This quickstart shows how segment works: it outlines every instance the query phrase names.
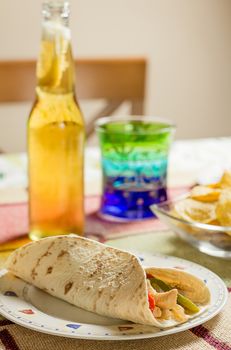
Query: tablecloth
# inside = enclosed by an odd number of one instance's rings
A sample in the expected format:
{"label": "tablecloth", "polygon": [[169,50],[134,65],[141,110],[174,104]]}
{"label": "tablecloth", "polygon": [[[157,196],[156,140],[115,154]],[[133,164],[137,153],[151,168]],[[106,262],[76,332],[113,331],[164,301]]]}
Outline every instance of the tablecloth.
{"label": "tablecloth", "polygon": [[[146,252],[156,252],[184,258],[199,263],[217,273],[226,283],[229,293],[228,303],[222,312],[211,320],[202,325],[188,331],[173,335],[154,339],[148,339],[132,341],[103,341],[77,340],[57,337],[35,332],[14,324],[6,319],[0,319],[0,350],[45,350],[56,349],[107,350],[122,349],[129,350],[141,349],[148,350],[153,349],[162,350],[175,349],[184,350],[188,349],[197,350],[204,349],[231,350],[231,263],[222,259],[211,257],[199,252],[181,240],[172,232],[165,227],[161,227],[149,225],[149,229],[142,229],[142,223],[139,231],[132,229],[132,235],[126,235],[127,225],[123,232],[123,227],[111,236],[112,240],[107,239],[106,243],[116,247],[134,249]],[[179,185],[183,188],[198,181],[205,182],[220,175],[223,169],[231,166],[231,159],[229,149],[231,150],[231,139],[216,139],[205,140],[180,141],[174,145],[170,159],[169,186],[176,189]],[[0,158],[0,192],[0,201],[3,205],[15,203],[26,203],[27,195],[25,188],[27,183],[25,170],[26,166],[26,160],[25,155],[10,155]],[[90,150],[86,172],[86,195],[98,196],[100,191],[99,156],[98,150]],[[0,265],[7,256],[7,252],[1,254]],[[92,181],[92,176],[94,178],[94,187]],[[95,185],[98,181],[98,187]]]}

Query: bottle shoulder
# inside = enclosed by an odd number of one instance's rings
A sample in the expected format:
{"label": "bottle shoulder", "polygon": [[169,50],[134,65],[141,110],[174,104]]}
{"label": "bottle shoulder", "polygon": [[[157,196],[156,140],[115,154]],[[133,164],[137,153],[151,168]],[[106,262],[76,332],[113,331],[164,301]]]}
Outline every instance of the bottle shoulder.
{"label": "bottle shoulder", "polygon": [[44,126],[48,124],[55,123],[67,123],[69,122],[77,124],[80,126],[84,127],[84,121],[82,113],[74,94],[75,93],[61,94],[52,94],[36,89],[37,97],[31,111],[29,118],[29,126],[35,128]]}

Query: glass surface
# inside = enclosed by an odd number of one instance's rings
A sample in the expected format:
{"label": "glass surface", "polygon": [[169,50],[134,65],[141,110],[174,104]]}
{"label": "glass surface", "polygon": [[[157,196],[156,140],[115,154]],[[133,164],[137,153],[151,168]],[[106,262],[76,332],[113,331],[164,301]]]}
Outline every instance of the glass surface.
{"label": "glass surface", "polygon": [[83,199],[83,162],[84,128],[82,115],[74,94],[74,73],[70,39],[70,31],[68,25],[68,1],[54,1],[52,2],[44,2],[43,9],[42,39],[39,58],[37,64],[37,78],[36,99],[28,121],[28,147],[29,169],[29,204],[30,238],[35,240],[46,236],[71,233],[83,234],[84,222]]}
{"label": "glass surface", "polygon": [[178,217],[174,213],[174,209],[177,202],[182,200],[182,198],[178,198],[180,199],[166,201],[167,202],[152,206],[151,209],[166,225],[179,235],[179,237],[186,241],[193,246],[202,252],[213,256],[231,259],[231,235],[226,232],[231,232],[231,227],[220,226],[187,221]]}
{"label": "glass surface", "polygon": [[150,208],[151,204],[162,202],[167,199],[166,183],[169,147],[172,141],[174,126],[167,121],[151,117],[106,117],[99,120],[96,125],[101,150],[103,179],[103,187],[100,211],[100,215],[111,220],[120,220],[124,221],[137,220],[154,217]]}

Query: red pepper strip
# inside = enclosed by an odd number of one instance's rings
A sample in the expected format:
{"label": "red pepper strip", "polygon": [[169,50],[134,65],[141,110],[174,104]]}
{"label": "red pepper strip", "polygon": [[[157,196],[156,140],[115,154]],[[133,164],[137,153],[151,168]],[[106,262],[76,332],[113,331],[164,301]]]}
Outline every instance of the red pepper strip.
{"label": "red pepper strip", "polygon": [[149,305],[150,310],[153,312],[155,307],[155,300],[153,294],[152,295],[149,291],[148,293],[148,297]]}
{"label": "red pepper strip", "polygon": [[148,279],[152,279],[153,277],[151,274],[147,273],[146,276]]}

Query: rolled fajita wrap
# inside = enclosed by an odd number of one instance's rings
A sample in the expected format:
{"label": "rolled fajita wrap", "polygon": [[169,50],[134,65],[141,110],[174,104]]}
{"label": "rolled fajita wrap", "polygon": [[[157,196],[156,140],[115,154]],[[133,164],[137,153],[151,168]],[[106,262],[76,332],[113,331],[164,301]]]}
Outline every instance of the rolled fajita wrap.
{"label": "rolled fajita wrap", "polygon": [[204,282],[189,274],[175,269],[169,269],[150,267],[145,269],[136,256],[128,252],[113,248],[95,241],[74,235],[56,236],[43,239],[26,245],[13,252],[9,257],[6,263],[6,267],[10,273],[39,288],[54,296],[86,310],[105,316],[131,321],[137,323],[165,328],[187,321],[191,314],[199,312],[201,306],[209,303],[210,293]]}

